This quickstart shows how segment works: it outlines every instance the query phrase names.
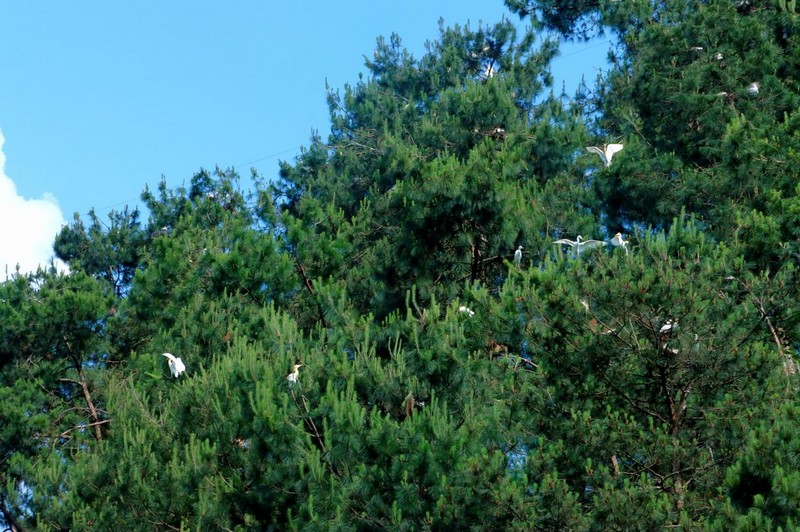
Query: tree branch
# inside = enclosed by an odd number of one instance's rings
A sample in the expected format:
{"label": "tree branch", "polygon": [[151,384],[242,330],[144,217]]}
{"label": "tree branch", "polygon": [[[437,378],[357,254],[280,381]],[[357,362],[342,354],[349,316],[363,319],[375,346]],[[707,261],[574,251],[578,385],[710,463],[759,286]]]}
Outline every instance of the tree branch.
{"label": "tree branch", "polygon": [[786,353],[784,349],[784,345],[776,329],[772,324],[768,314],[765,309],[762,300],[753,296],[753,299],[762,317],[770,330],[772,337],[777,347],[779,355],[783,360],[784,371],[788,376],[797,373],[797,367],[791,355]]}
{"label": "tree branch", "polygon": [[24,532],[25,530],[10,512],[7,507],[5,501],[5,497],[0,497],[0,513],[2,513],[3,518],[9,527],[11,532]]}
{"label": "tree branch", "polygon": [[303,280],[304,284],[312,299],[312,300],[316,302],[318,309],[320,321],[324,329],[328,329],[328,325],[325,319],[323,310],[316,296],[313,286],[308,278],[304,269],[298,258],[294,256],[296,270]]}
{"label": "tree branch", "polygon": [[105,420],[103,420],[87,424],[76,425],[76,426],[66,430],[59,435],[60,439],[68,436],[70,432],[78,429],[82,429],[99,425],[110,423],[111,422],[110,418]]}
{"label": "tree branch", "polygon": [[83,378],[82,374],[79,372],[81,376],[81,380],[67,379],[65,378],[57,379],[61,382],[68,382],[76,384],[80,386],[83,392],[84,398],[85,399],[90,416],[93,422],[88,426],[93,426],[95,430],[95,437],[98,442],[102,440],[102,434],[100,429],[101,421],[96,407],[93,401],[87,384]]}

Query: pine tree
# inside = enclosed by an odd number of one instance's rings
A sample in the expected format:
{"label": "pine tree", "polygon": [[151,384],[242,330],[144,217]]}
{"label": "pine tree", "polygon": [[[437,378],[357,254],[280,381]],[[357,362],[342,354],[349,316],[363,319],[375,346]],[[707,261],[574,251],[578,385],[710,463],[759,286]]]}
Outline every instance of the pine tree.
{"label": "pine tree", "polygon": [[[559,259],[520,279],[521,286],[506,285],[500,301],[526,318],[505,332],[526,347],[544,375],[546,385],[533,400],[543,416],[534,420],[537,446],[556,453],[551,462],[535,463],[535,477],[556,470],[573,492],[593,510],[592,517],[598,525],[630,528],[645,517],[656,520],[651,526],[701,522],[735,457],[757,421],[769,416],[786,398],[786,376],[780,347],[775,343],[771,303],[765,315],[764,300],[775,301],[786,287],[783,281],[742,271],[742,257],[730,249],[708,242],[695,226],[676,223],[665,236],[646,236],[630,256],[618,251],[610,256],[603,251],[581,260]],[[620,489],[638,499],[643,515],[606,505],[621,496]]]}
{"label": "pine tree", "polygon": [[292,166],[284,164],[274,203],[283,209],[290,249],[307,279],[343,278],[360,308],[381,318],[403,305],[406,292],[414,285],[421,301],[452,299],[464,282],[497,283],[518,244],[540,249],[548,231],[590,223],[583,208],[553,197],[553,189],[579,189],[582,177],[569,167],[582,138],[582,125],[555,97],[542,94],[551,80],[546,66],[556,52],[552,41],[535,50],[533,34],[519,34],[512,24],[504,22],[493,26],[442,28],[439,40],[428,43],[427,54],[417,61],[402,48],[399,37],[378,41],[374,59],[366,62],[372,76],[354,86],[346,86],[344,94],[329,93],[333,130],[326,146],[320,139]]}
{"label": "pine tree", "polygon": [[105,226],[92,208],[89,213],[91,224],[87,232],[77,212],[71,225],[64,227],[56,238],[54,248],[57,257],[67,263],[72,270],[81,270],[96,278],[106,280],[113,288],[115,295],[122,296],[130,286],[134,273],[139,265],[141,249],[144,245],[146,238],[140,226],[138,210],[129,211],[126,206],[122,211],[112,211],[109,215],[109,224]]}
{"label": "pine tree", "polygon": [[38,488],[34,479],[39,462],[49,455],[67,459],[70,455],[92,447],[103,439],[108,420],[102,385],[106,377],[104,369],[115,362],[108,352],[106,328],[113,299],[107,286],[81,273],[61,275],[52,267],[33,274],[19,275],[0,285],[0,400],[3,406],[0,410],[0,513],[6,525],[21,530],[29,514],[31,491]]}
{"label": "pine tree", "polygon": [[728,468],[724,486],[726,497],[710,527],[718,530],[755,528],[764,529],[793,529],[800,520],[798,493],[800,470],[796,424],[798,411],[796,404],[787,404],[777,409],[771,419],[762,421],[750,434],[736,463]]}
{"label": "pine tree", "polygon": [[[380,40],[364,79],[328,96],[333,130],[325,142],[320,136],[270,184],[255,174],[255,193],[244,192],[234,170],[198,171],[187,186],[144,191],[149,220],[142,225],[136,212],[111,213],[108,226],[92,214],[88,231],[78,218],[55,243],[72,270],[14,277],[0,288],[0,520],[16,529],[498,529],[790,529],[797,523],[797,310],[797,152],[795,17],[792,3],[740,2],[600,3],[507,1],[511,10],[577,40],[605,30],[620,37],[613,70],[597,87],[597,112],[584,115],[548,91],[555,44],[505,21],[489,26],[443,28],[419,60],[404,50],[398,36]],[[607,168],[583,150],[590,141],[583,120],[591,120],[594,140],[621,137],[626,147]],[[579,234],[605,240],[582,254],[565,253],[552,240]],[[173,378],[163,352],[181,356],[187,371]],[[612,247],[607,236],[625,231],[627,247]],[[735,99],[709,93],[717,87],[738,87]],[[748,95],[743,80],[761,79],[758,95]]]}

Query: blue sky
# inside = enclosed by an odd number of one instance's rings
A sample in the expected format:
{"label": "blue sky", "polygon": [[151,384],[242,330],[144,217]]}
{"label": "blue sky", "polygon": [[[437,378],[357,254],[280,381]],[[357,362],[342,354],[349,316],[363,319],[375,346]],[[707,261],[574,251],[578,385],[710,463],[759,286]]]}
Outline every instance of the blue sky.
{"label": "blue sky", "polygon": [[[437,38],[439,17],[448,25],[498,21],[508,13],[501,0],[423,1],[276,2],[239,0],[224,3],[205,0],[142,1],[138,2],[5,2],[0,12],[0,129],[4,137],[5,168],[0,179],[10,179],[15,188],[0,184],[0,278],[4,280],[3,265],[21,261],[25,270],[30,262],[23,247],[35,240],[51,241],[62,222],[93,207],[104,217],[111,208],[137,205],[144,185],[156,186],[163,174],[171,188],[188,182],[197,169],[235,166],[245,177],[253,166],[265,177],[276,177],[278,160],[292,160],[316,129],[325,137],[329,130],[325,85],[339,89],[365,72],[362,59],[373,52],[376,37],[396,33],[417,58],[423,54],[425,41]],[[571,93],[583,74],[591,82],[605,63],[606,45],[594,43],[565,46],[552,67],[559,91],[563,80]]]}

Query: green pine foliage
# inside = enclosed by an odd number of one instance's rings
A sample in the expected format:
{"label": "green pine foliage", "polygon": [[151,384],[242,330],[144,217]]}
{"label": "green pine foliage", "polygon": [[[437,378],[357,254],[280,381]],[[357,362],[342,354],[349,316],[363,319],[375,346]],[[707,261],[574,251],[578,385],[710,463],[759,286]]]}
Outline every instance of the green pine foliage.
{"label": "green pine foliage", "polygon": [[[143,192],[149,218],[130,210],[75,220],[56,238],[55,249],[71,271],[15,275],[0,287],[0,523],[12,530],[473,530],[648,530],[666,528],[725,530],[791,530],[800,524],[798,449],[798,218],[798,21],[793,2],[541,2],[505,2],[532,26],[524,30],[507,20],[491,25],[444,27],[419,59],[406,52],[398,36],[380,38],[359,82],[328,93],[332,129],[326,139],[316,134],[298,159],[282,163],[275,182],[254,174],[250,192],[233,170],[198,171],[185,186]],[[578,40],[606,31],[618,37],[610,72],[572,103],[552,92],[549,64],[557,54],[556,42],[541,38],[548,29]],[[607,242],[578,254],[552,241],[578,235]],[[584,146],[624,143],[608,167]],[[179,356],[187,369],[174,378],[162,353]],[[623,249],[609,242],[618,230],[629,242]],[[760,81],[758,95],[746,91],[752,81]]]}

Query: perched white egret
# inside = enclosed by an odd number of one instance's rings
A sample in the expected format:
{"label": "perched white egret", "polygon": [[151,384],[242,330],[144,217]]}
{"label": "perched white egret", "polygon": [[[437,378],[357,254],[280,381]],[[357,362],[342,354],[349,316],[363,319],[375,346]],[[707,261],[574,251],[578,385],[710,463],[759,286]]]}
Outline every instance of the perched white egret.
{"label": "perched white egret", "polygon": [[568,239],[561,239],[553,241],[553,244],[565,244],[570,246],[575,255],[579,255],[586,250],[607,245],[607,242],[592,239],[584,240],[582,236],[578,235],[575,241]]}
{"label": "perched white egret", "polygon": [[618,231],[610,242],[614,247],[622,247],[625,251],[626,256],[629,252],[628,249],[629,241],[623,239],[622,235]]}
{"label": "perched white egret", "polygon": [[718,52],[715,55],[715,60],[720,61],[722,61],[724,58],[723,54]]}
{"label": "perched white egret", "polygon": [[500,141],[505,140],[506,136],[506,132],[504,128],[499,127],[495,127],[487,132],[487,135],[492,139]]}
{"label": "perched white egret", "polygon": [[515,265],[519,268],[521,264],[523,246],[520,245],[514,254],[514,258],[513,260]]}
{"label": "perched white egret", "polygon": [[469,317],[473,317],[475,314],[475,312],[471,310],[471,309],[463,305],[459,307],[458,311],[461,313],[467,314]]}
{"label": "perched white egret", "polygon": [[747,86],[746,91],[748,94],[754,96],[759,94],[760,87],[760,83],[756,81],[751,83]]}
{"label": "perched white egret", "polygon": [[299,382],[299,368],[304,365],[299,363],[293,366],[293,371],[289,374],[287,376],[287,380],[291,383],[293,384]]}
{"label": "perched white egret", "polygon": [[615,154],[623,149],[623,144],[606,144],[603,149],[593,146],[589,146],[585,148],[589,152],[597,154],[601,159],[606,167],[610,167],[614,154]]}
{"label": "perched white egret", "polygon": [[664,323],[659,330],[659,335],[664,335],[668,334],[677,326],[677,322],[670,319],[667,319]]}
{"label": "perched white egret", "polygon": [[168,365],[172,375],[176,378],[180,376],[186,369],[184,364],[181,359],[181,358],[173,356],[171,353],[163,353],[163,357],[164,356],[168,358]]}

